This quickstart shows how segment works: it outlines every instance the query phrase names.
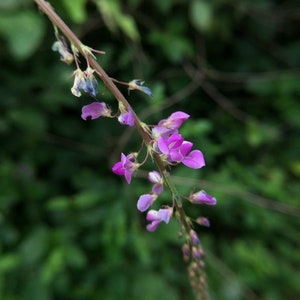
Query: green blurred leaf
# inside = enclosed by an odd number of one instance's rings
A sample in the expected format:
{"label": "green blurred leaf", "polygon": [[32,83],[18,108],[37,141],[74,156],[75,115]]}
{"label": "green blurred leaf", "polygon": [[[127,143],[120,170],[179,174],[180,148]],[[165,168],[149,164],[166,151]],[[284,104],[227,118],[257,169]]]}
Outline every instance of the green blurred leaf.
{"label": "green blurred leaf", "polygon": [[23,10],[10,15],[6,14],[0,15],[0,34],[4,36],[7,40],[11,51],[14,56],[19,59],[24,59],[32,55],[41,42],[42,40],[45,29],[44,24],[44,20],[41,16],[34,12],[30,10]]}
{"label": "green blurred leaf", "polygon": [[87,18],[86,9],[85,10],[87,0],[71,0],[73,1],[67,0],[62,0],[62,3],[65,7],[70,17],[75,23],[80,23],[78,24],[85,22]]}
{"label": "green blurred leaf", "polygon": [[213,10],[212,5],[209,1],[203,0],[195,0],[191,3],[190,8],[190,18],[193,25],[200,31],[206,32],[210,30],[213,22]]}
{"label": "green blurred leaf", "polygon": [[117,28],[121,29],[126,35],[134,41],[137,41],[139,38],[139,34],[134,19],[129,15],[122,13],[121,3],[116,0],[105,1],[107,0],[95,0],[97,6],[106,24],[112,32],[116,32]]}
{"label": "green blurred leaf", "polygon": [[14,254],[8,254],[4,255],[1,255],[0,262],[0,276],[7,272],[11,271],[16,268],[19,264],[20,262],[20,258],[18,255]]}

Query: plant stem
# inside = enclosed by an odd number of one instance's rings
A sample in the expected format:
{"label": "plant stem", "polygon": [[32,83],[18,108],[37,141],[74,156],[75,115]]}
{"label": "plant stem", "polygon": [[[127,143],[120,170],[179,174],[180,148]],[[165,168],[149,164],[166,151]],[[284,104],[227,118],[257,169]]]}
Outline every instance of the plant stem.
{"label": "plant stem", "polygon": [[[34,0],[39,7],[42,12],[46,14],[51,21],[63,34],[67,38],[71,44],[75,46],[80,53],[85,57],[89,66],[91,66],[100,77],[106,86],[112,93],[118,101],[120,101],[127,110],[133,111],[136,128],[147,146],[151,146],[152,141],[146,130],[143,128],[142,123],[126,99],[114,83],[113,81],[98,63],[94,57],[86,51],[87,47],[83,44],[81,42],[73,32],[66,24],[56,13],[51,5],[47,1],[43,0]],[[169,176],[164,164],[159,155],[159,154],[153,151],[153,158],[159,169],[161,173],[164,178],[165,182],[172,194],[174,200],[175,206],[179,214],[179,218],[181,223],[184,227],[187,233],[191,230],[191,227],[188,221],[187,221],[185,213],[182,207],[181,198],[177,190]]]}

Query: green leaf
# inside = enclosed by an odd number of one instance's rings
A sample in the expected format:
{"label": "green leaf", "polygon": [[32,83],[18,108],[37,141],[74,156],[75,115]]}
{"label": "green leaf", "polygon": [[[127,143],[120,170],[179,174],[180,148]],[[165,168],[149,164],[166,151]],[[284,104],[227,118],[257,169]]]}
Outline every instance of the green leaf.
{"label": "green leaf", "polygon": [[190,10],[190,16],[192,24],[200,31],[206,32],[210,30],[212,25],[213,17],[213,12],[212,7],[210,3],[202,0],[196,0],[191,3]]}
{"label": "green leaf", "polygon": [[71,0],[73,1],[67,0],[63,0],[62,3],[65,7],[68,13],[68,14],[75,23],[82,23],[86,21],[87,17],[85,6],[86,6],[86,0]]}
{"label": "green leaf", "polygon": [[31,55],[32,55],[41,42],[44,32],[44,20],[37,14],[31,11],[25,10],[10,15],[6,14],[0,15],[0,34],[4,36],[8,43],[10,50],[15,57],[19,59],[25,59]]}
{"label": "green leaf", "polygon": [[121,29],[128,37],[135,41],[139,39],[139,35],[134,19],[130,16],[123,13],[121,9],[122,9],[119,1],[112,0],[110,1],[97,0],[96,3],[105,23],[111,31],[116,32],[117,28]]}

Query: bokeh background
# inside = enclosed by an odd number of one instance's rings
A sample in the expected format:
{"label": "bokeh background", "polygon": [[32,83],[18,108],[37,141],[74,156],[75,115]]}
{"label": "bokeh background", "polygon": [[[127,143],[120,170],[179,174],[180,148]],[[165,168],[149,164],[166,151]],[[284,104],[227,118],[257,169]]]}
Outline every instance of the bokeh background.
{"label": "bokeh background", "polygon": [[[210,298],[223,300],[258,299],[275,300],[300,298],[300,225],[300,35],[300,1],[252,0],[155,0],[151,1],[133,0],[54,0],[50,3],[86,45],[107,52],[98,56],[98,61],[110,76],[120,80],[144,79],[155,95],[153,100],[139,92],[128,93],[125,87],[119,86],[143,121],[153,125],[179,109],[192,115],[180,132],[205,154],[207,166],[199,171],[178,166],[171,173],[182,194],[201,188],[217,197],[218,203],[215,207],[185,206],[192,217],[204,216],[210,218],[211,228],[195,227],[205,250]],[[147,170],[154,169],[149,163],[135,177],[131,185],[111,172],[112,165],[119,160],[120,152],[139,151],[141,140],[134,130],[120,125],[115,119],[81,120],[81,107],[92,100],[88,95],[76,99],[70,92],[75,67],[60,62],[59,55],[50,49],[55,40],[53,28],[47,17],[39,12],[32,0],[1,0],[0,7],[0,293],[1,300],[98,299],[160,299],[167,300],[194,299],[181,253],[182,240],[177,237],[179,227],[175,220],[152,233],[145,231],[145,215],[136,211],[136,202],[140,194],[147,193],[151,187],[145,178]],[[117,105],[109,91],[100,82],[98,99],[108,103],[115,111]],[[160,204],[171,203],[166,191],[159,199]]]}

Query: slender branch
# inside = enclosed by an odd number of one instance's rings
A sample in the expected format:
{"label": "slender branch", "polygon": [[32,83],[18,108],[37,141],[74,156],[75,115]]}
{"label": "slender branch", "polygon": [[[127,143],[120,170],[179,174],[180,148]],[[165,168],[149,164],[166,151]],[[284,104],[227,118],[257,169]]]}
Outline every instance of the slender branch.
{"label": "slender branch", "polygon": [[[77,37],[61,18],[57,15],[51,5],[47,2],[43,0],[34,0],[41,10],[41,11],[45,13],[52,22],[77,49],[86,59],[89,66],[91,66],[100,77],[106,86],[112,93],[118,101],[120,101],[127,110],[133,111],[136,128],[147,146],[151,146],[152,141],[148,134],[148,132],[143,128],[142,123],[126,99],[114,83],[113,80],[103,69],[97,62],[95,58],[86,50],[89,48],[82,44],[80,40]],[[158,153],[153,152],[152,156],[160,171],[165,180],[166,184],[170,190],[177,204],[176,207],[180,210],[182,209],[181,200],[177,191],[173,183],[172,183],[167,175],[167,171],[163,162],[160,157]],[[188,223],[184,221],[187,232],[190,228]],[[184,214],[183,210],[180,215]]]}
{"label": "slender branch", "polygon": [[[134,118],[135,125],[147,148],[147,150],[151,155],[164,179],[164,183],[169,189],[172,196],[173,204],[176,211],[176,216],[186,234],[190,250],[192,253],[192,244],[189,236],[192,231],[191,221],[186,215],[182,205],[181,197],[168,173],[166,169],[165,164],[158,153],[152,149],[153,143],[151,136],[149,134],[149,129],[137,116],[129,103],[121,92],[117,87],[114,82],[125,84],[110,77],[97,62],[93,54],[93,50],[83,44],[65,23],[56,13],[50,4],[44,0],[34,0],[42,12],[46,14],[56,28],[58,28],[67,40],[68,39],[71,44],[71,48],[82,55],[86,60],[88,66],[90,67],[98,74],[105,85],[115,97],[117,101],[123,105],[127,111],[132,111]],[[207,298],[206,294],[205,281],[200,284],[201,286],[200,291],[203,296],[203,300]]]}

